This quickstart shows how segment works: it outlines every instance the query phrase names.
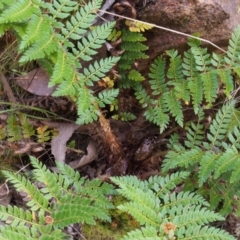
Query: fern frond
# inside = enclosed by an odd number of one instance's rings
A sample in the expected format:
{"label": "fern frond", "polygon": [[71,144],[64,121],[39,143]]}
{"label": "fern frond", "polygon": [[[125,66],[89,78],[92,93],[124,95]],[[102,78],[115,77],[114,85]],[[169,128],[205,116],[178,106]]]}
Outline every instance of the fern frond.
{"label": "fern frond", "polygon": [[142,227],[141,229],[137,229],[128,233],[127,235],[120,239],[123,240],[131,240],[135,239],[142,240],[160,240],[163,238],[158,237],[158,231],[153,227],[150,226],[146,227]]}
{"label": "fern frond", "polygon": [[34,2],[30,0],[20,0],[16,2],[15,1],[14,4],[12,4],[1,13],[0,20],[0,24],[5,23],[10,23],[8,22],[14,23],[14,22],[18,23],[19,22],[28,20],[32,15],[41,13],[39,8],[40,4],[35,1]]}
{"label": "fern frond", "polygon": [[161,206],[160,210],[164,212],[164,211],[169,212],[174,211],[174,208],[176,212],[179,206],[179,208],[181,208],[185,206],[194,205],[200,205],[209,206],[208,202],[201,196],[195,193],[191,192],[185,192],[181,191],[180,193],[173,192],[169,197],[169,195],[165,195],[163,198],[163,200],[164,204]]}
{"label": "fern frond", "polygon": [[47,20],[42,16],[40,16],[33,14],[31,17],[27,26],[26,33],[22,36],[22,40],[20,43],[19,47],[20,51],[22,51],[30,45],[35,42],[42,38],[45,34],[47,34],[51,32],[51,26]]}
{"label": "fern frond", "polygon": [[57,0],[59,1],[55,1],[52,3],[48,3],[48,2],[44,4],[44,7],[48,9],[52,16],[52,19],[58,19],[56,18],[63,19],[64,19],[68,17],[69,16],[69,12],[76,10],[77,4],[77,2],[76,1],[68,0],[69,1],[61,0]]}
{"label": "fern frond", "polygon": [[81,125],[91,123],[97,120],[98,118],[98,113],[96,109],[91,105],[87,110],[83,111],[82,110],[80,114],[79,112],[79,116],[76,122],[76,123]]}
{"label": "fern frond", "polygon": [[214,170],[215,165],[218,160],[218,159],[220,155],[210,151],[206,151],[208,152],[205,152],[200,161],[200,165],[198,173],[198,182],[200,186],[202,186],[210,176],[211,174]]}
{"label": "fern frond", "polygon": [[208,51],[207,48],[193,47],[192,46],[191,50],[194,56],[195,61],[196,65],[196,69],[201,72],[207,72],[209,66],[211,62],[210,56],[211,55],[206,52]]}
{"label": "fern frond", "polygon": [[135,32],[131,32],[125,29],[123,29],[122,32],[122,41],[125,42],[125,41],[128,42],[142,42],[147,40],[141,33]]}
{"label": "fern frond", "polygon": [[188,150],[182,150],[182,152],[169,151],[166,156],[163,162],[163,172],[167,172],[170,169],[178,167],[182,167],[187,168],[199,162],[201,158],[204,153],[202,150],[195,148],[194,149]]}
{"label": "fern frond", "polygon": [[88,28],[92,26],[92,23],[96,17],[95,10],[101,7],[102,0],[97,0],[95,1],[90,1],[83,7],[81,7],[79,11],[77,11],[75,15],[72,15],[70,21],[67,21],[66,26],[66,28],[62,28],[61,30],[64,37],[62,41],[64,43],[65,41],[69,41],[70,39],[74,40],[78,40],[82,38],[82,35],[86,33]]}
{"label": "fern frond", "polygon": [[212,72],[207,72],[205,73],[201,73],[201,77],[203,85],[204,95],[205,98],[208,104],[207,106],[208,108],[211,107],[212,103],[216,100],[217,96],[217,91],[219,86],[218,81],[218,77],[216,73]]}
{"label": "fern frond", "polygon": [[144,115],[148,121],[152,122],[158,126],[160,127],[160,132],[163,132],[167,127],[169,122],[169,118],[167,104],[164,98],[162,97],[161,96],[158,100],[157,105],[154,107],[148,107],[146,111],[145,110]]}
{"label": "fern frond", "polygon": [[95,55],[97,52],[96,50],[100,48],[105,42],[107,37],[108,37],[112,30],[115,24],[114,22],[106,22],[108,23],[98,26],[97,26],[91,31],[89,33],[86,37],[81,38],[81,41],[78,41],[77,45],[78,49],[73,49],[74,53],[76,59],[81,59],[85,61],[88,61],[92,59],[91,55]]}
{"label": "fern frond", "polygon": [[166,52],[170,57],[170,65],[167,73],[167,77],[172,80],[170,83],[173,81],[174,82],[178,83],[183,81],[182,62],[180,55],[178,55],[178,51],[176,50],[167,50]]}
{"label": "fern frond", "polygon": [[154,95],[158,95],[167,91],[167,85],[165,81],[165,71],[166,61],[161,58],[163,57],[159,57],[154,60],[150,67],[150,72],[148,75],[151,80],[149,81],[152,91],[153,89],[152,94]]}
{"label": "fern frond", "polygon": [[128,74],[128,78],[131,80],[140,82],[146,79],[142,76],[142,74],[137,71],[138,70],[133,69],[131,70],[130,70]]}
{"label": "fern frond", "polygon": [[138,85],[137,84],[135,88],[134,91],[135,89],[135,94],[136,98],[142,106],[144,109],[150,102],[151,104],[152,100],[149,95],[143,87],[139,84]]}
{"label": "fern frond", "polygon": [[114,100],[118,95],[119,94],[119,90],[117,89],[108,89],[101,91],[98,95],[98,100],[99,98],[98,105],[101,107],[105,107],[106,104],[112,104],[112,103]]}
{"label": "fern frond", "polygon": [[192,80],[188,82],[188,86],[192,97],[192,101],[195,114],[198,112],[200,104],[202,103],[203,97],[203,86],[201,78],[201,76],[199,75],[190,79]]}
{"label": "fern frond", "polygon": [[178,239],[184,239],[203,240],[236,240],[235,238],[226,232],[220,229],[212,227],[206,226],[203,227],[199,226],[191,226],[187,228],[183,227],[178,230],[179,233],[182,232],[180,233],[182,234],[178,234]]}
{"label": "fern frond", "polygon": [[173,90],[164,94],[165,101],[169,111],[171,114],[175,119],[177,123],[181,126],[183,126],[183,116],[182,107],[180,101],[178,100],[174,90]]}
{"label": "fern frond", "polygon": [[61,191],[61,187],[65,188],[63,189],[68,189],[70,183],[65,184],[67,183],[66,182],[61,184],[61,183],[58,178],[57,175],[49,171],[46,166],[39,162],[36,158],[32,157],[30,157],[31,163],[32,164],[34,168],[33,173],[35,180],[38,181],[42,182],[44,185],[45,186],[40,189],[41,192],[47,200],[49,200],[53,198],[58,202],[59,202],[64,193],[64,191]]}
{"label": "fern frond", "polygon": [[97,218],[106,221],[110,221],[110,219],[109,215],[104,207],[100,208],[100,206],[95,206],[94,202],[90,199],[82,197],[75,197],[73,200],[69,199],[65,201],[66,203],[59,205],[57,211],[52,213],[52,216],[54,220],[55,218],[54,224],[55,226],[62,227],[67,226],[74,223],[85,223],[93,225],[96,223],[95,220]]}
{"label": "fern frond", "polygon": [[238,25],[238,27],[233,31],[230,41],[229,39],[229,44],[227,52],[227,55],[224,59],[227,64],[231,66],[229,67],[234,67],[237,62],[239,62],[240,44],[240,25]]}
{"label": "fern frond", "polygon": [[85,78],[80,80],[84,82],[88,80],[94,81],[98,81],[103,77],[104,77],[109,70],[118,62],[120,58],[118,57],[107,57],[109,58],[102,59],[98,62],[99,61],[95,61],[93,65],[91,64],[90,64],[88,69],[86,68],[84,68],[83,73],[85,76]]}
{"label": "fern frond", "polygon": [[215,172],[214,177],[216,179],[222,174],[228,171],[236,169],[236,164],[238,161],[239,155],[237,150],[232,148],[232,149],[229,148],[222,154],[221,155],[217,160],[214,167]]}
{"label": "fern frond", "polygon": [[9,179],[9,180],[14,186],[18,191],[23,191],[30,200],[27,204],[30,208],[33,211],[37,211],[37,210],[49,212],[48,206],[48,202],[37,188],[24,177],[16,174],[12,174],[11,172],[7,171],[2,171],[3,175]]}
{"label": "fern frond", "polygon": [[194,226],[199,226],[207,224],[210,222],[218,221],[222,221],[226,219],[225,218],[219,214],[213,212],[205,208],[202,208],[201,205],[199,205],[195,206],[177,207],[170,212],[169,221],[170,222],[172,222],[177,225],[178,228],[185,226],[186,228]]}
{"label": "fern frond", "polygon": [[235,148],[240,149],[240,131],[239,127],[237,127],[235,126],[232,131],[231,130],[228,134],[228,139],[230,142],[230,144],[225,146],[224,145],[223,143],[223,147],[227,150],[229,148]]}
{"label": "fern frond", "polygon": [[177,185],[184,181],[189,175],[189,173],[187,172],[177,172],[170,175],[165,176],[167,177],[156,176],[150,177],[148,180],[149,188],[153,190],[156,194],[157,197],[163,198],[169,191],[174,189]]}
{"label": "fern frond", "polygon": [[11,227],[12,226],[18,227],[16,226],[22,227],[26,226],[28,224],[36,228],[38,225],[38,223],[34,220],[33,213],[29,211],[24,209],[18,208],[15,206],[12,207],[10,204],[7,208],[3,206],[0,206],[0,219],[3,221],[9,223],[7,224],[11,223]]}
{"label": "fern frond", "polygon": [[216,72],[219,76],[221,80],[224,85],[225,89],[224,88],[224,92],[229,99],[231,99],[232,98],[231,93],[233,91],[234,87],[233,77],[230,69],[219,69],[217,70],[216,71]]}
{"label": "fern frond", "polygon": [[4,239],[11,240],[9,239],[28,240],[34,240],[38,239],[35,233],[34,235],[34,232],[36,232],[36,229],[31,229],[25,226],[21,227],[21,228],[13,226],[8,226],[9,225],[5,226],[0,226],[1,235],[0,239]]}
{"label": "fern frond", "polygon": [[68,79],[68,82],[74,81],[70,79],[74,79],[75,77],[74,69],[72,67],[74,64],[75,63],[72,58],[72,55],[71,55],[67,53],[63,53],[60,49],[56,54],[56,60],[55,64],[53,68],[53,72],[50,78],[49,86],[51,87],[57,84],[61,84],[63,81],[64,80]]}
{"label": "fern frond", "polygon": [[198,115],[198,123],[196,124],[195,125],[192,121],[191,124],[188,128],[186,134],[187,140],[184,141],[185,146],[191,149],[192,148],[193,148],[196,146],[200,147],[202,144],[204,137],[204,126],[200,122],[203,118],[204,114],[202,109],[200,109]]}
{"label": "fern frond", "polygon": [[233,100],[223,106],[221,110],[220,108],[210,126],[210,133],[207,134],[207,137],[211,144],[210,148],[214,146],[221,146],[222,144],[223,139],[225,138],[228,131],[229,125],[233,117],[233,116],[235,101]]}

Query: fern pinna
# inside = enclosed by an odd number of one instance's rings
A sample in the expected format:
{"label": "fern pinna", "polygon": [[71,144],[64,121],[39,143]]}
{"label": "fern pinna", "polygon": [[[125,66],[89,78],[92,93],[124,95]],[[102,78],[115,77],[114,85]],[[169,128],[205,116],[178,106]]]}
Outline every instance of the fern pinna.
{"label": "fern pinna", "polygon": [[240,176],[240,156],[239,152],[240,146],[240,131],[238,119],[238,111],[235,107],[236,101],[232,100],[224,105],[217,113],[210,125],[206,137],[204,134],[204,128],[201,122],[203,118],[203,112],[199,111],[199,120],[197,124],[191,123],[187,130],[186,139],[183,145],[178,142],[174,142],[171,147],[171,149],[167,154],[162,166],[163,171],[166,172],[171,169],[178,168],[190,171],[194,174],[186,181],[185,188],[191,190],[198,189],[198,192],[210,200],[211,208],[220,210],[220,214],[227,215],[233,211],[233,208],[237,209],[237,214],[240,215],[240,203],[239,199],[240,195],[239,191],[240,183],[239,184]]}
{"label": "fern pinna", "polygon": [[189,192],[185,192],[175,193],[174,190],[178,184],[180,184],[188,177],[189,173],[183,172],[178,172],[166,177],[154,176],[145,181],[141,181],[134,176],[118,177],[112,177],[111,179],[119,188],[117,191],[129,201],[117,207],[121,210],[127,212],[131,215],[140,223],[141,228],[130,232],[121,239],[126,240],[131,240],[136,239],[140,240],[151,239],[161,239],[165,240],[170,239],[196,239],[203,240],[218,239],[225,240],[236,239],[223,230],[208,226],[209,223],[216,221],[224,221],[224,217],[207,209],[209,204],[199,195]]}
{"label": "fern pinna", "polygon": [[80,6],[79,1],[67,0],[57,0],[50,3],[46,1],[34,0],[3,0],[0,4],[0,36],[10,29],[16,33],[19,40],[19,46],[20,62],[23,64],[35,60],[46,69],[49,74],[50,78],[49,86],[57,85],[57,90],[52,94],[55,96],[67,96],[74,100],[77,104],[78,114],[79,117],[77,121],[80,124],[92,122],[97,119],[100,113],[98,106],[99,102],[109,104],[118,94],[118,90],[104,90],[100,99],[90,90],[89,86],[93,86],[95,82],[100,80],[118,61],[120,57],[109,57],[95,61],[87,67],[82,70],[82,66],[81,62],[86,62],[90,61],[104,43],[114,27],[115,22],[107,22],[101,25],[93,26],[92,25],[97,16],[96,12],[102,4],[102,0],[89,1],[85,6]]}
{"label": "fern pinna", "polygon": [[3,171],[4,175],[17,191],[20,191],[26,202],[26,210],[15,206],[0,207],[0,219],[5,223],[0,226],[0,239],[49,239],[66,239],[67,235],[63,232],[63,228],[75,223],[95,224],[96,219],[107,221],[111,220],[107,210],[113,207],[107,197],[108,194],[114,194],[114,189],[110,184],[104,183],[97,179],[90,181],[83,178],[69,166],[57,162],[59,174],[51,172],[35,158],[31,156],[31,162],[34,168],[32,182],[25,177],[12,172]]}

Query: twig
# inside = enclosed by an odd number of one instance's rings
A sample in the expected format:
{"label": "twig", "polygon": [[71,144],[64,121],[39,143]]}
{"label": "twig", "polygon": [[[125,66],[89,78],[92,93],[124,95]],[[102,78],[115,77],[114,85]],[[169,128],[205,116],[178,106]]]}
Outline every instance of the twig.
{"label": "twig", "polygon": [[170,32],[187,37],[191,38],[196,39],[209,44],[220,50],[225,53],[226,53],[226,51],[218,46],[212,42],[206,39],[195,36],[181,32],[171,29],[167,28],[154,24],[131,18],[117,14],[102,10],[97,10],[97,11],[106,13],[107,14],[118,17],[132,21],[140,23],[145,24],[151,25],[156,28]]}
{"label": "twig", "polygon": [[11,103],[16,103],[16,100],[13,93],[11,88],[5,76],[1,70],[0,71],[0,78],[3,85],[4,91],[6,92],[8,99]]}

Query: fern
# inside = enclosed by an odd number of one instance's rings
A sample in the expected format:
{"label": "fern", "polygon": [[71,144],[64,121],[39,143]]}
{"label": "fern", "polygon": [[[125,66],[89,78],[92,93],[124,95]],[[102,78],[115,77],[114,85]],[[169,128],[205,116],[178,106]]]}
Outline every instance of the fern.
{"label": "fern", "polygon": [[179,194],[169,193],[189,175],[185,172],[179,172],[171,176],[150,178],[149,180],[141,181],[135,177],[129,176],[118,178],[120,177],[112,177],[111,180],[119,186],[118,192],[125,197],[129,201],[117,207],[121,210],[125,211],[132,215],[141,224],[141,228],[130,232],[121,239],[171,239],[175,238],[180,239],[235,239],[224,231],[207,225],[211,222],[225,220],[222,216],[207,209],[208,204],[201,196],[188,192],[180,192]]}
{"label": "fern", "polygon": [[[97,103],[97,98],[89,88],[89,86],[93,86],[95,81],[98,81],[107,74],[108,71],[119,61],[119,57],[109,57],[98,61],[94,61],[81,71],[79,71],[82,67],[81,62],[92,60],[94,55],[98,53],[98,49],[103,45],[110,34],[115,24],[114,22],[109,22],[96,26],[91,26],[96,17],[96,9],[100,8],[102,1],[100,0],[89,2],[83,6],[79,5],[78,1],[65,1],[61,0],[50,3],[39,1],[22,0],[20,1],[12,1],[2,6],[1,11],[0,23],[1,29],[0,34],[3,34],[9,27],[17,33],[19,40],[20,63],[24,64],[33,60],[37,60],[41,64],[46,67],[50,76],[49,86],[58,85],[52,96],[67,96],[73,99],[77,103],[79,117],[93,111],[95,116],[87,119],[82,117],[76,121],[81,122],[86,119],[85,123],[91,122],[98,119],[99,111],[99,106],[96,105],[94,111],[91,104],[79,106],[82,102],[88,102],[90,98]],[[78,95],[83,92],[87,94]]]}
{"label": "fern", "polygon": [[[124,81],[124,87],[133,87],[137,98],[143,107],[148,106],[144,114],[147,120],[154,123],[160,127],[160,132],[162,132],[169,126],[169,113],[181,127],[183,124],[183,112],[186,105],[192,104],[195,114],[198,114],[201,105],[204,99],[206,103],[206,108],[210,108],[216,100],[219,95],[220,88],[230,100],[232,97],[231,93],[234,88],[234,72],[240,76],[240,68],[237,60],[237,56],[240,52],[239,44],[240,44],[239,34],[240,28],[238,27],[233,33],[229,43],[228,51],[226,55],[210,54],[207,48],[202,48],[199,41],[190,39],[188,41],[190,49],[184,52],[184,56],[179,55],[176,50],[167,50],[165,56],[160,56],[156,58],[152,64],[148,75],[149,79],[149,83],[152,90],[153,99],[149,96],[142,97],[144,87],[139,87],[140,83],[133,83],[128,81]],[[129,54],[122,58],[123,69],[130,69],[130,60],[134,61]],[[142,100],[149,98],[146,102]],[[143,105],[142,102],[148,103]],[[126,59],[127,63],[123,63]]]}
{"label": "fern", "polygon": [[[106,221],[110,220],[108,212],[113,206],[106,197],[106,195],[115,193],[112,186],[106,183],[102,184],[102,181],[96,179],[90,182],[83,178],[68,166],[58,163],[60,174],[50,172],[43,164],[33,157],[31,157],[31,162],[34,168],[33,172],[33,180],[41,183],[43,187],[39,189],[32,183],[24,177],[8,171],[3,171],[9,182],[13,184],[17,191],[24,193],[27,209],[27,211],[17,207],[9,207],[0,206],[0,219],[5,222],[5,226],[0,228],[0,233],[1,237],[7,237],[7,239],[15,239],[16,236],[21,236],[21,239],[41,239],[45,237],[48,239],[65,239],[67,234],[63,233],[63,228],[74,223],[79,223],[96,224],[95,219],[100,219]],[[32,227],[29,229],[29,224]]]}
{"label": "fern", "polygon": [[[220,213],[227,215],[232,211],[233,205],[240,209],[240,201],[238,199],[239,194],[238,190],[239,186],[239,169],[240,165],[238,152],[240,135],[239,124],[233,128],[230,127],[233,121],[236,101],[232,100],[224,105],[217,113],[215,117],[212,121],[209,127],[209,132],[206,136],[207,143],[204,140],[203,127],[200,120],[203,119],[203,113],[199,112],[199,121],[197,125],[191,124],[186,135],[187,139],[182,146],[175,142],[173,143],[172,148],[167,154],[162,166],[163,171],[166,172],[171,169],[178,168],[193,172],[192,176],[187,179],[186,190],[192,189],[191,185],[194,180],[195,184],[195,188],[197,188],[199,193],[210,199],[211,209],[219,209]],[[237,199],[233,197],[237,195]]]}

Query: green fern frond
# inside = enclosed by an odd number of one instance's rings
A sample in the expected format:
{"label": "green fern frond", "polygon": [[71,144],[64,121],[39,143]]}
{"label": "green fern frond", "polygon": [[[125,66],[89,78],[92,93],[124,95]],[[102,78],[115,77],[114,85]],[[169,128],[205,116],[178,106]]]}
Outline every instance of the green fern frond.
{"label": "green fern frond", "polygon": [[19,47],[20,51],[22,51],[26,48],[33,43],[37,41],[43,37],[43,35],[47,34],[51,32],[51,28],[49,22],[42,16],[40,16],[33,14],[31,17],[27,26],[26,32],[22,38],[22,40],[20,43]]}
{"label": "green fern frond", "polygon": [[[157,177],[151,178],[147,181],[142,181],[133,176],[117,177],[112,177],[111,180],[120,187],[116,190],[123,196],[126,197],[129,201],[118,206],[120,210],[125,211],[132,215],[142,225],[140,229],[134,230],[121,239],[171,239],[168,237],[180,239],[191,239],[192,228],[198,229],[198,233],[203,232],[195,239],[214,239],[223,236],[223,238],[228,235],[231,239],[235,239],[224,231],[213,228],[210,229],[207,225],[211,222],[218,221],[223,221],[225,218],[220,215],[213,212],[202,206],[209,206],[208,202],[202,197],[194,193],[181,191],[180,193],[172,192],[171,189],[175,187],[175,184],[180,184],[189,173],[178,173],[171,177],[167,177],[167,180],[162,177]],[[170,183],[169,189],[162,190],[161,185],[165,186],[165,183]],[[156,211],[151,211],[153,206]],[[158,192],[162,192],[159,196]],[[170,230],[167,226],[171,227]]]}
{"label": "green fern frond", "polygon": [[40,12],[39,10],[40,2],[38,1],[24,0],[20,0],[16,2],[15,1],[14,4],[12,4],[1,13],[0,20],[0,24],[5,23],[10,23],[8,22],[15,23],[13,22],[17,23],[19,22],[28,20],[32,15],[41,13]]}
{"label": "green fern frond", "polygon": [[189,173],[187,172],[179,172],[169,175],[165,176],[167,177],[156,176],[150,177],[148,180],[149,188],[156,192],[156,196],[162,198],[171,190],[172,190],[185,179],[189,176]]}
{"label": "green fern frond", "polygon": [[98,114],[99,114],[95,108],[91,105],[88,109],[83,112],[79,112],[79,116],[76,122],[76,123],[81,125],[91,123],[97,120],[98,118]]}
{"label": "green fern frond", "polygon": [[224,59],[227,64],[231,66],[229,67],[234,67],[237,62],[239,62],[240,43],[240,25],[238,25],[238,26],[234,31],[232,34],[230,41],[229,39],[229,44],[227,52],[227,55]]}
{"label": "green fern frond", "polygon": [[131,70],[130,70],[128,74],[128,78],[131,80],[140,82],[146,79],[142,76],[142,74],[137,71],[138,70],[133,69]]}
{"label": "green fern frond", "polygon": [[148,121],[152,122],[158,126],[160,127],[160,132],[163,132],[167,127],[170,119],[169,118],[167,103],[166,104],[167,99],[164,98],[164,96],[159,98],[157,104],[156,103],[154,107],[148,107],[146,111],[145,110],[144,115]]}
{"label": "green fern frond", "polygon": [[176,83],[182,82],[183,80],[182,63],[181,56],[179,55],[177,50],[167,50],[166,52],[170,57],[170,63],[169,68],[167,74],[167,76],[170,80],[171,78],[170,85],[172,81]]}
{"label": "green fern frond", "polygon": [[191,50],[195,60],[196,65],[196,69],[201,72],[207,72],[208,69],[211,62],[210,56],[211,55],[206,52],[208,51],[207,48],[193,47],[192,46]]}
{"label": "green fern frond", "polygon": [[199,75],[190,79],[192,80],[188,82],[188,86],[192,97],[192,101],[194,109],[195,115],[198,112],[200,104],[202,103],[203,97],[203,86],[201,78],[201,76]]}
{"label": "green fern frond", "polygon": [[151,104],[152,100],[149,95],[146,91],[142,86],[138,84],[138,86],[137,84],[135,88],[134,91],[135,89],[135,94],[136,98],[142,106],[144,109],[150,102]]}
{"label": "green fern frond", "polygon": [[91,31],[89,33],[87,36],[88,37],[83,37],[78,43],[77,45],[78,49],[74,49],[74,54],[76,59],[81,59],[85,61],[88,61],[92,59],[91,55],[95,55],[97,52],[96,50],[100,48],[105,42],[107,37],[108,37],[112,30],[115,24],[114,22],[108,22],[108,23],[98,26],[97,26]]}
{"label": "green fern frond", "polygon": [[233,117],[233,116],[235,101],[233,100],[223,106],[221,110],[220,108],[210,126],[210,133],[207,134],[207,137],[210,142],[211,142],[210,149],[214,146],[221,146],[222,144],[223,139],[225,139],[228,132],[229,124],[231,121]]}
{"label": "green fern frond", "polygon": [[154,95],[158,95],[167,91],[167,85],[165,81],[165,71],[166,61],[162,59],[161,55],[160,57],[156,58],[150,67],[150,72],[148,75],[151,80],[149,82],[152,90],[153,90],[152,94]]}
{"label": "green fern frond", "polygon": [[183,117],[182,106],[179,100],[178,100],[174,90],[173,90],[164,94],[165,101],[169,111],[171,114],[175,119],[177,123],[181,126],[183,126]]}
{"label": "green fern frond", "polygon": [[237,150],[232,148],[231,150],[230,148],[225,151],[217,160],[214,167],[215,172],[214,177],[216,179],[222,174],[228,171],[236,169],[236,164],[239,157],[238,151]]}
{"label": "green fern frond", "polygon": [[71,16],[70,21],[67,21],[65,28],[62,28],[62,33],[64,37],[62,41],[64,42],[69,40],[70,39],[74,40],[78,40],[82,38],[82,35],[86,33],[88,28],[92,26],[92,23],[96,17],[95,10],[101,7],[101,0],[95,0],[97,1],[92,1],[88,2],[85,6],[81,7],[79,11],[77,11],[75,15]]}
{"label": "green fern frond", "polygon": [[170,212],[169,221],[170,222],[174,222],[177,226],[179,228],[185,226],[186,228],[194,226],[204,225],[210,222],[218,221],[222,221],[226,219],[225,218],[219,214],[217,214],[205,208],[203,208],[199,205],[195,206],[191,206],[181,207],[179,208],[177,207]]}
{"label": "green fern frond", "polygon": [[205,152],[201,159],[200,164],[199,170],[198,173],[198,180],[199,186],[202,186],[210,176],[213,171],[217,161],[220,155],[210,151],[206,151],[208,152]]}
{"label": "green fern frond", "polygon": [[204,153],[202,150],[195,148],[194,149],[188,150],[182,150],[182,152],[174,151],[169,151],[166,156],[166,157],[163,162],[163,169],[162,167],[163,172],[167,172],[170,169],[178,167],[182,167],[187,168],[199,162]]}
{"label": "green fern frond", "polygon": [[234,148],[240,149],[240,131],[239,127],[237,127],[235,126],[232,131],[231,130],[228,134],[228,139],[230,143],[231,144],[226,144],[226,147],[223,143],[223,147],[227,150],[229,148],[235,149]]}
{"label": "green fern frond", "polygon": [[143,42],[147,40],[143,35],[143,34],[136,32],[132,32],[128,30],[124,29],[122,31],[122,41],[125,42],[125,41],[128,42],[135,42],[133,43],[139,42]]}
{"label": "green fern frond", "polygon": [[204,128],[203,124],[200,123],[200,120],[201,122],[204,116],[204,113],[202,109],[200,109],[198,113],[198,123],[196,124],[195,125],[192,121],[189,127],[187,128],[187,132],[186,134],[187,140],[184,141],[185,146],[191,149],[192,148],[193,148],[196,146],[200,147],[202,144],[204,137]]}
{"label": "green fern frond", "polygon": [[132,239],[144,240],[148,239],[149,240],[159,240],[164,239],[159,237],[158,236],[158,231],[153,227],[149,226],[145,228],[143,226],[141,229],[137,229],[128,233],[127,235],[120,239],[123,240],[134,240]]}
{"label": "green fern frond", "polygon": [[28,224],[30,224],[33,228],[37,228],[35,227],[39,225],[38,224],[34,219],[34,217],[33,213],[28,210],[22,209],[15,206],[12,207],[10,204],[7,208],[3,206],[0,206],[0,219],[3,221],[9,223],[7,224],[11,223],[12,226],[16,226],[23,227]]}
{"label": "green fern frond", "polygon": [[26,114],[23,114],[22,113],[18,114],[18,115],[21,126],[22,135],[24,139],[30,139],[30,137],[31,137],[35,134],[35,130],[33,126],[30,122]]}
{"label": "green fern frond", "polygon": [[29,228],[25,226],[21,227],[21,228],[14,226],[0,226],[0,230],[2,234],[1,235],[0,239],[4,239],[8,240],[13,239],[30,240],[34,240],[38,239],[34,232],[36,232],[36,229],[33,228],[32,230]]}
{"label": "green fern frond", "polygon": [[49,212],[48,203],[47,199],[43,197],[43,196],[39,190],[31,183],[24,177],[16,174],[14,174],[8,171],[2,171],[3,175],[8,178],[8,179],[14,186],[18,191],[23,191],[30,200],[27,204],[30,208],[33,211],[37,211],[37,210]]}
{"label": "green fern frond", "polygon": [[77,2],[75,1],[67,0],[69,1],[61,0],[57,0],[59,1],[55,1],[52,3],[48,3],[48,2],[44,4],[44,7],[48,9],[52,16],[52,19],[57,19],[55,18],[63,19],[67,18],[69,16],[69,12],[76,10],[77,4]]}
{"label": "green fern frond", "polygon": [[85,78],[80,80],[84,82],[89,79],[89,80],[94,81],[98,81],[105,76],[108,71],[118,62],[120,58],[118,57],[107,57],[109,58],[102,59],[98,62],[99,61],[95,61],[93,65],[91,63],[88,68],[84,68],[83,73],[85,76]]}
{"label": "green fern frond", "polygon": [[224,92],[229,99],[231,99],[232,98],[231,93],[233,91],[234,87],[234,83],[232,73],[230,69],[219,69],[217,70],[216,71],[216,72],[219,76],[221,80],[221,81],[224,85],[225,89],[224,88]]}
{"label": "green fern frond", "polygon": [[98,100],[99,98],[98,105],[101,107],[105,107],[106,104],[112,104],[112,103],[114,100],[118,95],[119,94],[119,90],[117,89],[108,89],[101,91],[98,95]]}
{"label": "green fern frond", "polygon": [[10,114],[10,116],[9,114],[6,122],[7,124],[7,129],[8,141],[13,142],[13,141],[17,141],[22,139],[21,127],[19,126],[16,114]]}
{"label": "green fern frond", "polygon": [[201,77],[203,85],[204,96],[208,104],[207,106],[208,108],[211,107],[212,103],[216,100],[217,96],[217,91],[219,87],[218,81],[218,77],[216,73],[212,72],[208,72],[204,73],[201,73]]}
{"label": "green fern frond", "polygon": [[191,226],[187,228],[184,227],[179,229],[179,232],[183,233],[178,235],[180,235],[178,239],[187,239],[200,240],[204,239],[209,240],[236,240],[235,238],[223,230],[222,229],[218,229],[213,227],[205,226],[201,228],[200,226]]}

